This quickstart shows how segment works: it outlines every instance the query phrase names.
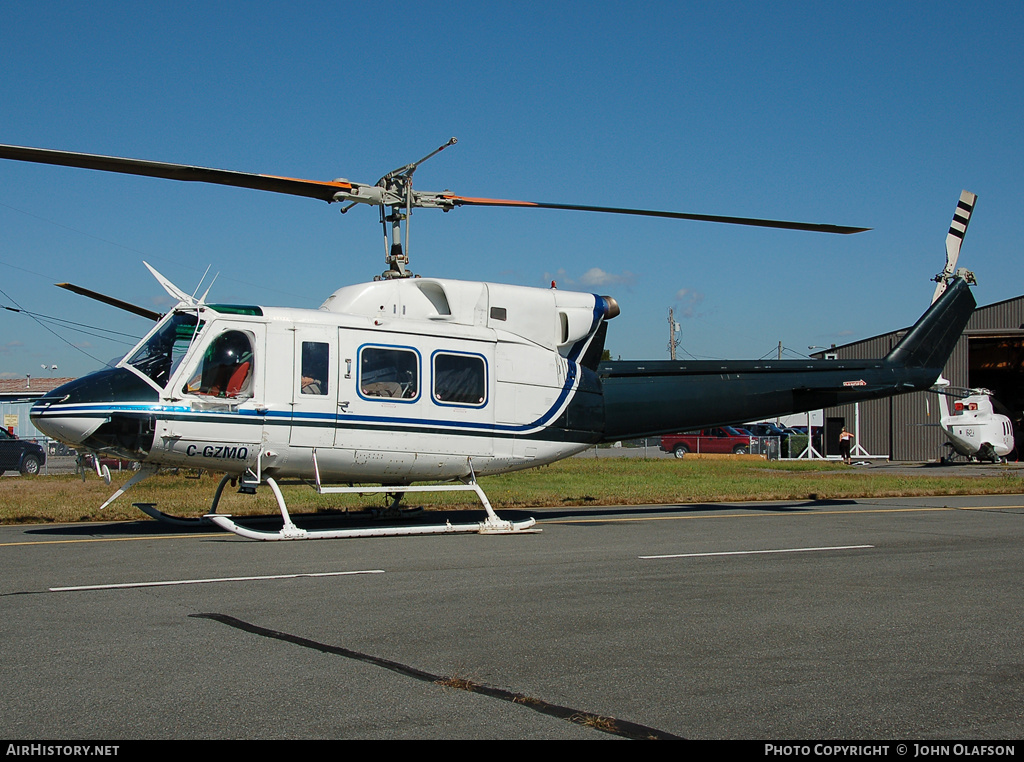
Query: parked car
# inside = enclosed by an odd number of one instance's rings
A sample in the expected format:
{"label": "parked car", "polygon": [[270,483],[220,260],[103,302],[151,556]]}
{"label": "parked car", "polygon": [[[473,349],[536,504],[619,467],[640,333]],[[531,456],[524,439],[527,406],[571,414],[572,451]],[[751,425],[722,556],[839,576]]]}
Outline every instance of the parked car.
{"label": "parked car", "polygon": [[[762,440],[754,450],[766,455],[766,449],[769,457],[790,457],[789,442],[791,430],[780,427],[777,423],[771,422],[759,422],[761,423],[746,424],[745,428]],[[773,449],[773,445],[764,443],[768,437],[778,439],[777,449]]]}
{"label": "parked car", "polygon": [[[138,461],[131,461],[105,455],[101,455],[99,461],[101,466],[107,466],[110,471],[118,471],[127,470],[136,471],[140,469],[141,465]],[[86,453],[83,460],[84,466],[88,469],[94,469],[94,454]]]}
{"label": "parked car", "polygon": [[666,452],[672,452],[678,458],[683,458],[688,452],[703,453],[722,453],[745,454],[749,451],[750,438],[731,427],[715,427],[685,433],[666,435],[661,438],[660,449]]}
{"label": "parked car", "polygon": [[0,475],[9,470],[17,471],[26,475],[35,475],[39,473],[42,466],[46,460],[45,450],[38,443],[28,440],[23,440],[10,433],[5,429],[0,428]]}
{"label": "parked car", "polygon": [[744,428],[748,430],[754,435],[764,437],[774,436],[783,437],[788,436],[789,432],[773,422],[763,422],[761,423],[747,424]]}

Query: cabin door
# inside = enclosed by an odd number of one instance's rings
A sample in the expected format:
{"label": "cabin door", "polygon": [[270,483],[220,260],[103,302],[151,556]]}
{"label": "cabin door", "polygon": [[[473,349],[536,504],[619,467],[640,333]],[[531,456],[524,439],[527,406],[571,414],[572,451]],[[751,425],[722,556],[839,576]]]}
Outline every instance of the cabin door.
{"label": "cabin door", "polygon": [[292,416],[290,444],[295,446],[334,447],[338,408],[338,354],[336,326],[305,326],[301,324],[294,329]]}

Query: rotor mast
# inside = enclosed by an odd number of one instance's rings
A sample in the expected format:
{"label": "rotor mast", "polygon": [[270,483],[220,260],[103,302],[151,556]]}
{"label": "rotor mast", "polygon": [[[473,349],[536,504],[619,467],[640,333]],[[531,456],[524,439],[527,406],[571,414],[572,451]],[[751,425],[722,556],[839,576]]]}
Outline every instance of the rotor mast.
{"label": "rotor mast", "polygon": [[[453,137],[445,143],[419,160],[395,169],[381,178],[376,185],[384,190],[387,196],[395,198],[395,202],[388,204],[392,210],[387,214],[382,203],[380,214],[384,234],[385,252],[385,261],[390,268],[379,277],[386,279],[411,277],[412,273],[407,268],[409,261],[409,230],[412,211],[414,204],[413,175],[418,166],[458,141]],[[405,222],[404,245],[402,241],[402,222]],[[388,231],[389,225],[391,230],[390,237]]]}

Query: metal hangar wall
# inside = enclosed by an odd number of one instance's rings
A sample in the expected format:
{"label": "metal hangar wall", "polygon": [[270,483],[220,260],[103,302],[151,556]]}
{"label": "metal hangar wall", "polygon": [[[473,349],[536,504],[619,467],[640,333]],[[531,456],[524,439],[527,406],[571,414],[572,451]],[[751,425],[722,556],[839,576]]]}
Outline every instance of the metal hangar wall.
{"label": "metal hangar wall", "polygon": [[[976,309],[942,374],[953,387],[990,388],[997,403],[1006,407],[1015,427],[1015,438],[1024,444],[1024,432],[1021,427],[1024,420],[1024,295]],[[871,454],[899,461],[924,461],[938,459],[944,452],[945,437],[938,427],[939,413],[935,393],[918,392],[859,404],[859,444]],[[828,350],[840,359],[865,359],[885,356],[909,329],[903,329]],[[839,419],[852,432],[857,421],[853,404],[825,409],[824,420]],[[812,356],[821,359],[823,352]]]}

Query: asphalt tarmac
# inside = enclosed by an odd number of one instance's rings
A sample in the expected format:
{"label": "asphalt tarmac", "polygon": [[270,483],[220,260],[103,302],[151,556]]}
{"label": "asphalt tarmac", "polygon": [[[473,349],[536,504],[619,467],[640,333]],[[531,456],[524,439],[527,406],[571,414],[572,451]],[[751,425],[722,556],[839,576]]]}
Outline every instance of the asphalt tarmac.
{"label": "asphalt tarmac", "polygon": [[880,739],[1016,739],[1024,737],[1024,585],[1024,496],[966,497],[535,510],[544,532],[519,536],[468,535],[259,543],[212,531],[174,531],[152,522],[0,527],[0,698],[0,736],[10,739],[594,739],[609,738]]}

